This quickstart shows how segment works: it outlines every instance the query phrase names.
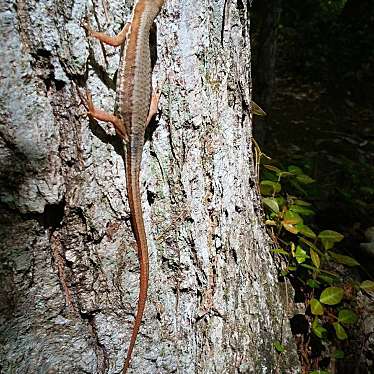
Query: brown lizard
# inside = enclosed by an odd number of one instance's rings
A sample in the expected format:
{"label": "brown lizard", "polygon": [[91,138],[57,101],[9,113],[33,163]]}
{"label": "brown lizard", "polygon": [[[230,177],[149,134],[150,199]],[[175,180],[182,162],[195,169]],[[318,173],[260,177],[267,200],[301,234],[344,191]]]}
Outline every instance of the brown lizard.
{"label": "brown lizard", "polygon": [[138,305],[131,337],[123,369],[123,373],[127,372],[135,343],[140,327],[147,297],[149,270],[148,250],[141,204],[139,178],[146,127],[157,112],[160,89],[152,96],[152,72],[150,42],[151,28],[165,1],[166,0],[138,0],[135,5],[132,16],[131,22],[126,24],[122,31],[114,37],[88,29],[90,35],[109,45],[120,46],[126,42],[118,72],[117,85],[116,114],[109,114],[97,109],[93,105],[91,96],[87,93],[88,103],[88,112],[91,117],[112,123],[117,133],[124,141],[126,145],[126,177],[128,197],[132,224],[137,246],[140,269],[140,281]]}

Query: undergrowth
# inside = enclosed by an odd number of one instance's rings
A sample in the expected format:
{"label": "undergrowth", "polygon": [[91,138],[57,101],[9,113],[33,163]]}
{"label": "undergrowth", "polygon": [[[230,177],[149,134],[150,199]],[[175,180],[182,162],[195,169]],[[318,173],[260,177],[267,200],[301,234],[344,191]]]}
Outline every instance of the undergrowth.
{"label": "undergrowth", "polygon": [[[328,228],[320,228],[316,222],[317,210],[309,200],[309,195],[315,193],[316,181],[304,172],[301,167],[294,165],[284,166],[269,159],[258,153],[261,157],[260,190],[265,213],[265,222],[275,245],[272,253],[282,257],[281,276],[287,278],[294,287],[299,302],[305,305],[302,321],[307,325],[303,332],[294,331],[303,373],[318,374],[334,374],[336,370],[336,360],[344,360],[349,353],[350,341],[360,318],[360,307],[357,296],[361,292],[374,292],[374,282],[369,279],[359,281],[358,271],[348,271],[348,268],[359,268],[361,264],[342,246],[343,234]],[[281,342],[274,342],[275,349],[281,354],[286,350]]]}

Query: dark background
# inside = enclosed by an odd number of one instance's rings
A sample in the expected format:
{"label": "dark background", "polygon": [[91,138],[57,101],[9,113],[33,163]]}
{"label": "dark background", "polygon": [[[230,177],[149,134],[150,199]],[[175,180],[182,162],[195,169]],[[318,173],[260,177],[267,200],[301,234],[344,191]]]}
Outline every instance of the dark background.
{"label": "dark background", "polygon": [[[266,112],[267,117],[254,117],[254,136],[263,153],[271,157],[273,162],[286,168],[288,164],[299,166],[316,181],[308,192],[307,199],[313,203],[317,213],[313,219],[312,226],[315,230],[331,229],[342,233],[345,238],[341,244],[345,253],[357,259],[363,265],[355,276],[362,279],[372,279],[374,272],[374,254],[369,255],[362,250],[360,243],[369,241],[364,232],[374,224],[374,41],[374,0],[254,0],[252,4],[253,90],[254,101]],[[337,373],[366,373],[373,369],[359,367],[354,358],[359,353],[360,347],[350,340],[352,355],[338,364]],[[309,352],[310,362],[323,360],[323,348],[312,344],[313,352]]]}
{"label": "dark background", "polygon": [[357,241],[364,240],[363,234],[366,228],[374,225],[374,146],[374,0],[270,0],[266,1],[254,1],[252,21],[254,56],[254,75],[253,94],[255,102],[267,113],[268,117],[255,117],[255,137],[264,153],[285,164],[296,164],[302,167],[318,182],[313,198],[319,210],[318,221],[320,225],[345,232],[358,245]]}

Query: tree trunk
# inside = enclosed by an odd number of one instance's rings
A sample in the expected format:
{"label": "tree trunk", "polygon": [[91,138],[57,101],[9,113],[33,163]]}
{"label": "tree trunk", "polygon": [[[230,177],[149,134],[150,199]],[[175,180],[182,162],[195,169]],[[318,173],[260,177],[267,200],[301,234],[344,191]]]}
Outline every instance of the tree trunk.
{"label": "tree trunk", "polygon": [[[79,94],[86,86],[93,94],[95,105],[110,111],[114,102],[113,82],[118,64],[118,51],[87,38],[81,24],[86,15],[94,28],[116,33],[130,16],[132,3],[120,1],[98,2],[58,1],[4,0],[1,9],[2,60],[0,149],[1,171],[1,351],[1,373],[120,373],[127,350],[138,296],[138,264],[126,194],[122,144],[108,124],[88,120]],[[158,122],[149,132],[144,149],[141,176],[142,201],[150,253],[150,289],[142,326],[135,348],[130,373],[263,373],[298,372],[298,362],[287,319],[288,307],[282,304],[268,237],[262,224],[254,161],[251,148],[250,87],[249,3],[240,1],[187,1],[167,1],[158,19],[158,58],[153,82],[160,82],[166,77]],[[287,351],[279,356],[272,344],[281,340]]]}

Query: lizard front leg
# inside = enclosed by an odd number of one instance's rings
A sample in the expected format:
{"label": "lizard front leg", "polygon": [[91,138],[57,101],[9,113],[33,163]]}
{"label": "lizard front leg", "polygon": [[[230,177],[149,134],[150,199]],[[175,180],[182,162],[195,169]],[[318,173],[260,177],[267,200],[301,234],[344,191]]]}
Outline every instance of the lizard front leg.
{"label": "lizard front leg", "polygon": [[87,92],[87,102],[88,112],[87,112],[89,116],[98,120],[109,122],[113,124],[118,135],[127,143],[128,141],[128,135],[125,123],[122,119],[114,115],[98,109],[94,107],[91,94]]}
{"label": "lizard front leg", "polygon": [[87,23],[83,25],[84,27],[87,31],[89,35],[101,41],[106,44],[116,47],[117,47],[123,44],[126,40],[131,24],[130,22],[126,23],[122,30],[115,36],[110,36],[104,33],[95,31],[91,29],[89,23]]}

